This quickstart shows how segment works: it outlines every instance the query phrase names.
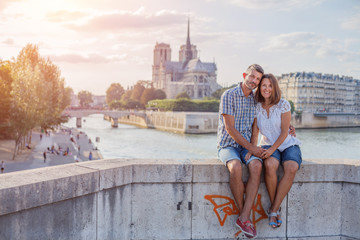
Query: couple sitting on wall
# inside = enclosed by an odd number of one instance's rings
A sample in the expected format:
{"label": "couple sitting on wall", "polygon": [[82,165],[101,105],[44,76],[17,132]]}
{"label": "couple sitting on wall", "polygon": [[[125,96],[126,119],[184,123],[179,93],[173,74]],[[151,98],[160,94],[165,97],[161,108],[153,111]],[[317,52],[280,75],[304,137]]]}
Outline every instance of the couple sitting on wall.
{"label": "couple sitting on wall", "polygon": [[[277,80],[273,74],[264,74],[263,67],[253,63],[243,74],[244,80],[238,86],[228,90],[222,94],[219,111],[219,124],[217,142],[218,154],[219,158],[228,168],[230,174],[229,185],[240,212],[236,224],[248,238],[255,238],[257,234],[254,226],[250,219],[250,212],[256,196],[260,182],[260,177],[263,164],[265,171],[265,182],[271,203],[270,208],[266,211],[269,217],[269,225],[273,228],[280,227],[282,223],[280,211],[280,205],[292,186],[297,171],[300,167],[302,161],[301,152],[299,147],[300,141],[295,138],[295,129],[290,127],[291,109],[289,102],[281,98],[281,94]],[[246,187],[246,195],[244,201],[244,185],[242,179],[242,168],[244,163],[249,169],[249,177]],[[281,162],[285,173],[278,184],[277,178],[277,170]],[[259,147],[257,146],[259,131],[262,135]]]}

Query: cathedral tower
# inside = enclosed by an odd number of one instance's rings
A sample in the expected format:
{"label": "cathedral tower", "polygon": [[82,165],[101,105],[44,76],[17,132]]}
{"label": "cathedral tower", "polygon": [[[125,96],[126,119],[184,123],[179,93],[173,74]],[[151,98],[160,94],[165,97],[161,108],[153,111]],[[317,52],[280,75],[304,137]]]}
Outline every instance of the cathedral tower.
{"label": "cathedral tower", "polygon": [[160,75],[160,71],[163,64],[167,61],[171,61],[171,49],[169,44],[161,43],[156,43],[154,50],[154,60],[152,70],[152,78],[155,89],[156,88],[162,89],[164,87],[164,83],[161,82]]}

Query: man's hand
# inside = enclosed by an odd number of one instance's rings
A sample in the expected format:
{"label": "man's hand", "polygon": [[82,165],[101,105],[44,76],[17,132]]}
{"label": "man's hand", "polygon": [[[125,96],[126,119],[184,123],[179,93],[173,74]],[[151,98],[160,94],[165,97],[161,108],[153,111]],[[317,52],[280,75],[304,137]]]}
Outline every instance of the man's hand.
{"label": "man's hand", "polygon": [[289,130],[289,134],[294,137],[296,137],[296,133],[295,128],[294,126],[290,125]]}
{"label": "man's hand", "polygon": [[248,152],[245,157],[245,161],[248,161],[252,155],[250,152]]}
{"label": "man's hand", "polygon": [[253,146],[250,150],[249,148],[249,152],[253,155],[257,157],[261,157],[261,154],[266,150],[262,148],[257,146]]}

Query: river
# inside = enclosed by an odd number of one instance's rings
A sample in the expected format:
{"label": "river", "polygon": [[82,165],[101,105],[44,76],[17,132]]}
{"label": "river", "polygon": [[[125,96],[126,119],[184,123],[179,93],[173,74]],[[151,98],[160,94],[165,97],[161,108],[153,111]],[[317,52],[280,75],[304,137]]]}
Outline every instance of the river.
{"label": "river", "polygon": [[[112,128],[109,121],[103,120],[103,115],[93,115],[83,118],[81,131],[83,131],[90,137],[101,152],[104,158],[130,158],[174,159],[180,161],[190,159],[204,159],[217,158],[216,143],[216,134],[179,134],[151,129],[140,128],[129,125],[119,124],[119,128]],[[333,128],[331,129],[297,129],[297,136],[302,142],[301,148],[304,159],[317,159],[321,158],[340,159],[360,159],[360,128]],[[68,123],[63,124],[68,127],[75,127],[76,118],[71,118]],[[96,137],[99,137],[100,141],[95,143]]]}

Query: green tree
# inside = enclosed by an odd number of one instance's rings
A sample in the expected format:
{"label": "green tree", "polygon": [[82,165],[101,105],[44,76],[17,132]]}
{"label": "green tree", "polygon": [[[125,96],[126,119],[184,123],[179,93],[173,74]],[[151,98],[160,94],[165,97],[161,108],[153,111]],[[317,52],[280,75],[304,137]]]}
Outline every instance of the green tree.
{"label": "green tree", "polygon": [[120,101],[122,96],[125,92],[124,88],[118,83],[112,83],[108,89],[107,88],[106,95],[106,101],[108,105],[115,100]]}
{"label": "green tree", "polygon": [[227,90],[236,86],[238,85],[236,84],[232,85],[230,87],[222,88],[219,89],[214,92],[213,92],[211,96],[216,99],[220,99],[223,93]]}
{"label": "green tree", "polygon": [[290,100],[287,101],[290,103],[291,109],[291,113],[292,115],[295,110],[295,106],[294,103]]}
{"label": "green tree", "polygon": [[190,99],[190,97],[186,91],[184,91],[182,92],[178,94],[177,94],[175,98],[178,99],[183,98]]}
{"label": "green tree", "polygon": [[93,102],[92,95],[89,91],[83,91],[85,90],[78,92],[78,98],[80,102],[80,106],[83,107],[89,107],[90,103],[92,103]]}
{"label": "green tree", "polygon": [[155,92],[155,98],[153,99],[166,99],[166,94],[163,90],[159,89],[156,89]]}

